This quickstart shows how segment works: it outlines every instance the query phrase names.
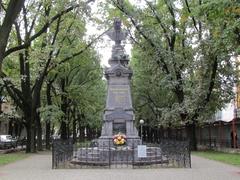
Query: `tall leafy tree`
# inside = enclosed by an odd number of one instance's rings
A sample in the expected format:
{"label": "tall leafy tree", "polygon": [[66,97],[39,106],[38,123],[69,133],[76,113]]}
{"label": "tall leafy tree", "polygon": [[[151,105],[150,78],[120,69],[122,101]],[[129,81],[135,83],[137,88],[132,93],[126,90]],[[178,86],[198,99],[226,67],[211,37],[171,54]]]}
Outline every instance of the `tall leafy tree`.
{"label": "tall leafy tree", "polygon": [[[56,78],[52,85],[52,89],[58,89],[54,98],[49,98],[53,93],[49,92],[49,88],[47,88],[47,106],[42,109],[44,119],[49,120],[46,116],[50,116],[51,113],[54,118],[55,111],[53,111],[53,106],[56,107],[63,112],[63,116],[56,122],[56,119],[55,122],[59,128],[59,133],[62,139],[68,139],[72,134],[75,141],[77,137],[77,131],[82,131],[87,127],[94,129],[99,128],[101,116],[103,109],[105,86],[102,80],[102,70],[99,59],[92,49],[84,53],[80,56],[69,63],[65,64],[58,69]],[[48,82],[47,86],[51,85]]]}
{"label": "tall leafy tree", "polygon": [[[63,118],[61,122],[61,127],[60,129],[61,133],[61,137],[64,139],[69,136],[69,130],[68,126],[71,121],[71,119],[76,120],[76,119],[70,117],[69,114],[73,114],[73,117],[78,116],[84,116],[85,120],[86,121],[82,120],[82,126],[86,126],[90,123],[94,123],[94,116],[88,117],[94,114],[98,114],[102,110],[102,106],[97,104],[102,104],[103,102],[101,98],[103,92],[100,88],[102,83],[102,69],[99,62],[98,58],[95,57],[94,52],[86,52],[80,57],[81,61],[77,59],[70,64],[61,68],[62,75],[58,76],[57,83],[61,92],[61,109],[65,114],[67,118]],[[97,122],[100,118],[95,118]],[[100,89],[96,89],[97,86]],[[68,119],[68,122],[65,120]]]}
{"label": "tall leafy tree", "polygon": [[[33,152],[36,150],[35,143],[36,132],[38,139],[38,150],[42,149],[41,143],[42,134],[40,118],[37,109],[41,106],[40,101],[42,86],[46,77],[50,71],[84,52],[88,48],[93,44],[93,41],[89,43],[82,43],[85,29],[84,19],[89,11],[86,3],[91,1],[83,2],[77,4],[67,0],[63,2],[60,2],[42,1],[28,1],[24,4],[22,12],[17,21],[15,21],[15,31],[11,35],[11,40],[8,48],[4,55],[4,69],[6,72],[1,74],[2,79],[9,94],[18,106],[23,111],[27,133],[27,152]],[[15,67],[14,73],[8,72],[11,64]],[[76,42],[77,46],[73,47],[73,41]],[[16,73],[20,73],[18,77],[16,77]]]}
{"label": "tall leafy tree", "polygon": [[204,119],[208,118],[219,108],[220,108],[233,97],[232,89],[234,81],[234,64],[231,57],[237,53],[238,43],[239,18],[236,13],[237,1],[189,1],[185,0],[177,1],[168,1],[164,0],[154,1],[141,1],[143,6],[137,6],[127,1],[118,1],[112,0],[113,5],[121,11],[128,19],[135,31],[132,38],[135,43],[133,51],[133,70],[135,67],[134,85],[136,104],[139,115],[151,120],[155,118],[160,121],[152,124],[186,124],[188,136],[191,140],[192,148],[196,150],[196,142],[195,127],[197,123]]}

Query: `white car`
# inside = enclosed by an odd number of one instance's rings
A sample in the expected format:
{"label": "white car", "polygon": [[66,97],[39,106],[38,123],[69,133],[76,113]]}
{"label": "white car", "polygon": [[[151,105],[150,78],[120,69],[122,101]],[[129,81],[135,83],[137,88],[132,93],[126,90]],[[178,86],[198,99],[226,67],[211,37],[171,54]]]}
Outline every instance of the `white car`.
{"label": "white car", "polygon": [[0,149],[7,148],[11,148],[12,146],[14,149],[17,145],[17,141],[10,135],[0,135]]}

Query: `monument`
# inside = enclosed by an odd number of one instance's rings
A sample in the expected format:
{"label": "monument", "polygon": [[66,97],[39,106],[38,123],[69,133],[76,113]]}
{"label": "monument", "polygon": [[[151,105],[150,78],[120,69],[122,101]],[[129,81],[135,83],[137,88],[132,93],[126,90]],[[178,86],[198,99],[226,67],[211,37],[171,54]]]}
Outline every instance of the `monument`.
{"label": "monument", "polygon": [[[109,60],[110,67],[105,69],[105,75],[108,87],[107,92],[106,104],[103,116],[103,122],[101,136],[96,141],[92,141],[91,146],[79,147],[73,152],[73,159],[71,160],[71,164],[89,166],[110,166],[114,164],[128,164],[135,165],[137,164],[142,165],[162,163],[167,159],[161,154],[161,148],[142,145],[141,141],[134,123],[135,118],[132,102],[130,87],[130,82],[132,75],[132,70],[128,67],[129,58],[126,54],[123,46],[122,41],[126,39],[127,33],[121,27],[121,21],[118,19],[114,19],[114,26],[113,30],[107,32],[108,35],[115,43],[112,49],[112,54]],[[117,134],[122,134],[126,139],[126,143],[119,145],[114,141]],[[117,138],[120,142],[122,141]]]}
{"label": "monument", "polygon": [[109,61],[110,67],[105,69],[105,76],[107,80],[108,87],[107,92],[106,106],[104,111],[102,128],[101,135],[99,139],[99,144],[108,141],[112,139],[113,135],[120,133],[126,135],[127,141],[128,146],[136,145],[140,144],[140,139],[136,128],[134,125],[135,116],[134,115],[134,111],[132,106],[132,102],[130,86],[130,81],[133,73],[132,72],[128,65],[129,61],[129,56],[125,52],[122,41],[126,40],[127,34],[125,30],[121,29],[121,21],[117,17],[114,21],[114,26],[113,30],[108,31],[107,35],[112,39],[115,43],[112,48],[112,55]]}

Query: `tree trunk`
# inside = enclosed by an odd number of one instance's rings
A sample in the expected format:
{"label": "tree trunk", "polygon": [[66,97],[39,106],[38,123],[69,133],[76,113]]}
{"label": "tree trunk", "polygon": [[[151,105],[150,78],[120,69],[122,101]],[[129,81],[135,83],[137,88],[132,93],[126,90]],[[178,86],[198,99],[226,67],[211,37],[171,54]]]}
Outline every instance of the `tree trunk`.
{"label": "tree trunk", "polygon": [[84,140],[84,127],[81,126],[79,122],[80,127],[79,125],[79,132],[80,130],[79,136],[79,140],[82,141]]}
{"label": "tree trunk", "polygon": [[30,153],[31,151],[31,126],[29,122],[29,120],[26,125],[27,138],[26,145],[26,153]]}
{"label": "tree trunk", "polygon": [[21,137],[22,130],[23,128],[23,124],[21,123],[19,123],[19,130],[17,136],[20,137]]}
{"label": "tree trunk", "polygon": [[36,128],[35,121],[33,118],[31,128],[31,152],[34,153],[36,152]]}
{"label": "tree trunk", "polygon": [[[42,128],[40,114],[38,111],[38,108],[42,107],[41,106],[40,93],[35,93],[39,95],[36,96],[36,100],[32,102],[35,102],[36,105],[34,105],[34,116],[36,120],[37,134],[37,149],[38,151],[42,151],[43,150],[42,141]],[[40,92],[40,90],[36,91],[38,90],[35,89],[35,91]],[[37,88],[38,87],[34,87],[36,88]]]}
{"label": "tree trunk", "polygon": [[43,150],[42,141],[42,131],[41,120],[38,112],[34,112],[36,113],[36,119],[37,133],[37,149],[38,151],[42,151]]}
{"label": "tree trunk", "polygon": [[73,128],[72,126],[73,130],[72,129],[73,132],[73,142],[75,143],[77,138],[76,125],[76,120],[74,117],[73,122],[73,126],[72,124]]}
{"label": "tree trunk", "polygon": [[61,137],[60,135],[61,139],[67,139],[67,125],[65,121],[63,119],[61,122],[61,128],[60,126],[61,132]]}
{"label": "tree trunk", "polygon": [[[67,126],[66,122],[67,108],[67,99],[66,95],[63,94],[61,97],[61,109],[64,113],[65,115],[62,119],[60,128],[61,134],[61,139],[67,139]],[[61,89],[64,94],[65,91],[65,79],[61,79]]]}
{"label": "tree trunk", "polygon": [[51,125],[49,120],[47,120],[46,123],[46,149],[49,150],[50,150],[50,137],[51,129]]}
{"label": "tree trunk", "polygon": [[[67,112],[66,111],[67,115],[66,117],[67,121],[66,125],[67,123],[67,130],[66,128],[67,134],[67,139],[69,139],[71,135],[70,128],[70,113],[69,109],[66,110]],[[67,107],[67,106],[66,105],[66,107]]]}
{"label": "tree trunk", "polygon": [[170,124],[167,128],[167,135],[169,139],[172,139],[172,129],[169,127],[171,127]]}
{"label": "tree trunk", "polygon": [[3,21],[1,26],[0,27],[0,72],[2,68],[2,62],[4,58],[4,55],[8,41],[9,35],[11,31],[12,27],[12,25],[16,19],[19,13],[20,12],[25,0],[11,0],[8,5],[6,12],[6,14]]}
{"label": "tree trunk", "polygon": [[54,124],[53,123],[51,130],[51,135],[54,135],[55,131],[54,127],[55,128]]}
{"label": "tree trunk", "polygon": [[197,149],[197,145],[196,130],[196,124],[194,121],[190,124],[186,125],[187,131],[187,137],[189,138],[190,144],[190,150],[196,151]]}
{"label": "tree trunk", "polygon": [[[46,120],[46,149],[50,150],[50,145],[51,129],[51,122],[48,120]],[[53,82],[52,80],[51,82],[47,83],[46,95],[47,97],[47,103],[48,105],[52,105],[51,92],[51,86]]]}
{"label": "tree trunk", "polygon": [[25,115],[27,123],[26,125],[27,137],[26,152],[27,153],[32,153],[36,152],[36,138],[35,140],[36,133],[35,122],[32,116],[31,117],[31,113],[27,113],[27,116]]}

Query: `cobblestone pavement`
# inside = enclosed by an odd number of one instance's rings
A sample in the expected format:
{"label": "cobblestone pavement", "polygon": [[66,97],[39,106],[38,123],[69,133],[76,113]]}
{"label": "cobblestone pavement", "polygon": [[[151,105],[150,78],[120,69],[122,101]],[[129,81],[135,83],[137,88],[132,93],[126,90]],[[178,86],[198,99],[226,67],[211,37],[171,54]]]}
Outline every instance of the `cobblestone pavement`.
{"label": "cobblestone pavement", "polygon": [[177,169],[173,168],[151,169],[71,169],[51,170],[51,154],[37,154],[37,155],[33,155],[23,160],[7,165],[0,167],[0,180],[240,180],[240,168],[236,167],[194,156],[192,156],[192,169]]}

